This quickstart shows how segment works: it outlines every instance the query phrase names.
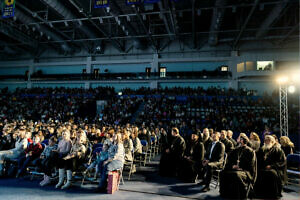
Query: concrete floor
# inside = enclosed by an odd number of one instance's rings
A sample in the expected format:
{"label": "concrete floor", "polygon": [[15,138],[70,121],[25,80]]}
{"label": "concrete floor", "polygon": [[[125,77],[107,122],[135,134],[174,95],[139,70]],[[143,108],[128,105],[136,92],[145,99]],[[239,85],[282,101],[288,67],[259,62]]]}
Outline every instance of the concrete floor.
{"label": "concrete floor", "polygon": [[[39,199],[48,200],[71,199],[76,200],[86,199],[95,200],[103,199],[114,200],[130,199],[149,200],[153,199],[157,200],[164,199],[172,200],[189,199],[220,199],[218,189],[214,189],[214,186],[208,193],[199,193],[202,187],[194,183],[183,183],[174,178],[169,178],[161,177],[157,174],[158,158],[157,158],[145,167],[137,167],[137,173],[133,175],[130,181],[127,180],[126,172],[124,176],[125,184],[120,186],[120,190],[113,195],[107,194],[100,194],[91,192],[98,185],[89,183],[80,187],[80,182],[76,182],[73,187],[68,190],[60,190],[54,188],[54,185],[50,185],[45,187],[39,187],[39,179],[37,179],[30,181],[28,177],[18,179],[6,178],[7,179],[0,178],[0,200],[41,200]],[[299,185],[287,186],[282,198],[283,200],[290,199],[292,200],[299,199]]]}

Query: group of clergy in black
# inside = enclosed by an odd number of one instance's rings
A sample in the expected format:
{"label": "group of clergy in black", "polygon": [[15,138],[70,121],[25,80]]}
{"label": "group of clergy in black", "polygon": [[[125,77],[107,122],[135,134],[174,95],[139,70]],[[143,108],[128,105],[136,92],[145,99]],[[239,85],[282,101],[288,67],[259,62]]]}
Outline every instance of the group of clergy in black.
{"label": "group of clergy in black", "polygon": [[220,196],[226,199],[231,198],[240,199],[244,199],[251,195],[256,198],[262,198],[275,199],[281,197],[282,190],[286,180],[286,157],[283,151],[277,143],[274,137],[270,135],[265,136],[263,145],[257,152],[251,148],[251,143],[245,133],[241,133],[236,142],[232,137],[232,132],[223,130],[220,132],[210,130],[205,128],[202,133],[193,133],[190,139],[185,139],[181,137],[177,128],[172,128],[170,136],[164,131],[161,136],[162,153],[160,163],[160,175],[165,176],[175,176],[186,182],[194,182],[198,179],[203,179],[198,184],[203,186],[200,192],[206,192],[210,190],[210,184],[213,175],[216,171],[221,169],[219,176]]}

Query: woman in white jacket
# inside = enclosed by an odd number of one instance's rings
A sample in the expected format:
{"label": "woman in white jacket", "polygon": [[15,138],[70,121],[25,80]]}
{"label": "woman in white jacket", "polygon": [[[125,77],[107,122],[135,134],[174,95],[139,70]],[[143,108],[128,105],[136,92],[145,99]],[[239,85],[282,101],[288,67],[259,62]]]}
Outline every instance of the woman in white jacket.
{"label": "woman in white jacket", "polygon": [[25,129],[20,129],[22,130],[19,130],[18,138],[15,144],[15,148],[9,150],[1,151],[0,152],[0,176],[2,176],[3,170],[3,164],[5,159],[12,159],[19,158],[23,153],[24,155],[24,151],[27,147],[28,142],[26,137],[26,133]]}

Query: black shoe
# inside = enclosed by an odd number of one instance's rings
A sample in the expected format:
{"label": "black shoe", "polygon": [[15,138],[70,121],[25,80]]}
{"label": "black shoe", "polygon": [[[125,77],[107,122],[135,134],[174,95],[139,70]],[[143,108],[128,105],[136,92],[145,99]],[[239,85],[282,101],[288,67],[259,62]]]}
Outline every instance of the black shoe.
{"label": "black shoe", "polygon": [[200,192],[204,192],[202,193],[206,192],[210,191],[210,190],[209,186],[205,186]]}
{"label": "black shoe", "polygon": [[95,193],[107,193],[107,192],[106,188],[102,187],[98,187],[92,191]]}

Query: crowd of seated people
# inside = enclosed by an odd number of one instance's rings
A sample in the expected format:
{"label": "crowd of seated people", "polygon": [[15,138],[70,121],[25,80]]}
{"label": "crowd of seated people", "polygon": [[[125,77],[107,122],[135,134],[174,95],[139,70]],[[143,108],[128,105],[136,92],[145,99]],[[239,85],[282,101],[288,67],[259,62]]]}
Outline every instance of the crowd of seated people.
{"label": "crowd of seated people", "polygon": [[[249,193],[247,187],[251,184],[258,195],[262,195],[257,185],[265,183],[264,175],[279,181],[269,190],[277,191],[269,194],[280,196],[285,179],[285,173],[284,169],[287,155],[294,152],[294,144],[285,136],[276,141],[277,125],[276,111],[271,97],[254,98],[246,92],[213,88],[205,90],[200,88],[194,89],[189,88],[161,89],[154,90],[144,89],[136,91],[137,94],[146,95],[142,97],[130,96],[135,91],[129,90],[124,90],[125,96],[118,96],[112,88],[99,88],[87,90],[82,89],[50,88],[20,89],[12,93],[5,90],[1,90],[0,113],[0,175],[7,175],[11,163],[15,162],[16,170],[11,173],[18,177],[23,176],[26,172],[27,166],[34,165],[45,174],[40,186],[49,185],[57,170],[59,179],[55,187],[65,189],[71,186],[73,175],[87,158],[90,147],[100,143],[104,145],[102,151],[97,154],[93,163],[87,167],[87,171],[94,168],[100,177],[98,191],[103,191],[106,185],[107,172],[122,168],[123,163],[131,162],[133,157],[137,157],[143,152],[142,140],[150,145],[155,141],[159,141],[161,152],[160,174],[164,176],[176,176],[185,181],[194,181],[201,178],[202,192],[208,191],[213,174],[216,169],[224,169],[220,176],[220,191],[222,196],[230,198],[224,191],[228,191],[227,177],[235,176],[234,180],[239,187],[238,197],[243,197]],[[106,99],[107,103],[102,112],[100,121],[98,116],[92,118],[85,118],[79,115],[79,107],[84,101]],[[128,124],[140,105],[144,105],[135,124]],[[279,160],[265,159],[273,153],[281,156]],[[177,100],[174,95],[187,95],[187,98]],[[239,134],[237,141],[235,139],[234,132]],[[159,98],[150,95],[160,94]],[[257,161],[257,169],[253,163]],[[204,98],[194,98],[200,95]],[[238,97],[233,95],[246,95]]]}
{"label": "crowd of seated people", "polygon": [[[257,147],[256,140],[250,140],[248,136],[244,133],[240,133],[237,139],[237,145],[234,145],[227,137],[224,133],[230,131],[222,130],[223,134],[223,139],[221,139],[221,133],[217,131],[213,131],[208,137],[211,139],[207,139],[208,130],[206,127],[202,133],[192,133],[191,138],[186,140],[181,137],[177,128],[172,128],[170,135],[171,140],[164,140],[164,137],[168,138],[168,135],[161,134],[162,150],[160,165],[160,174],[163,176],[170,176],[177,177],[184,181],[191,182],[195,182],[197,178],[201,180],[198,184],[203,186],[199,192],[206,192],[210,190],[210,185],[214,173],[219,173],[219,177],[218,181],[220,185],[220,196],[226,199],[242,199],[247,198],[250,194],[255,195],[251,197],[261,198],[276,199],[282,197],[283,186],[285,185],[287,176],[286,171],[287,164],[284,149],[287,144],[293,149],[292,141],[283,142],[288,137],[284,136],[280,137],[281,144],[276,141],[274,135],[266,134],[263,145],[258,145],[258,150],[253,149]],[[210,141],[205,149],[204,142]],[[225,143],[232,143],[231,145],[225,145]],[[229,141],[224,140],[225,138]]]}

